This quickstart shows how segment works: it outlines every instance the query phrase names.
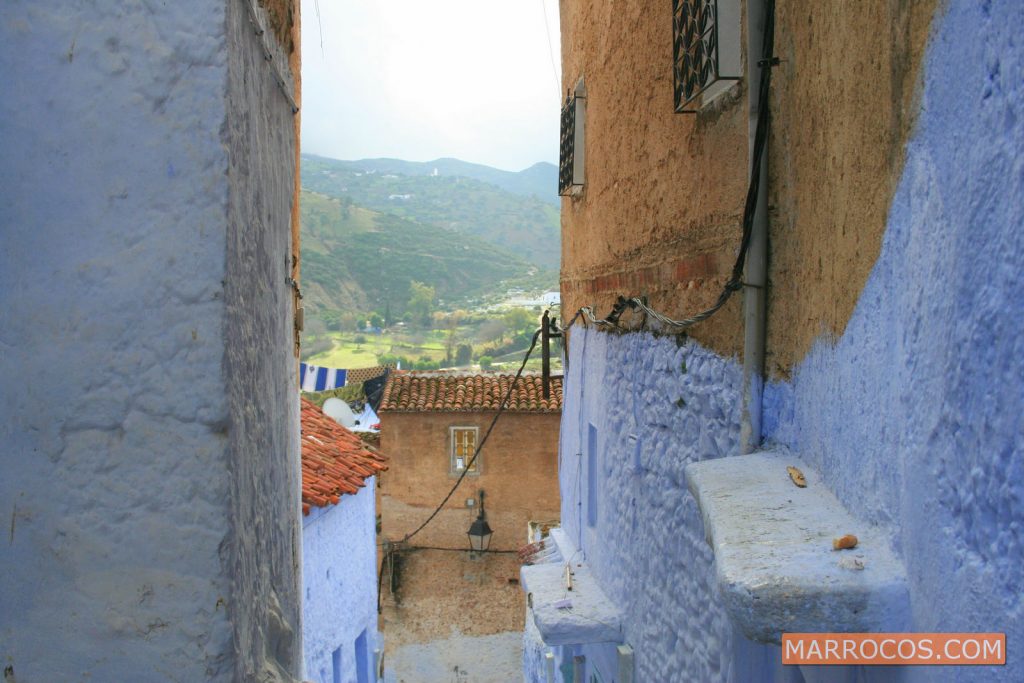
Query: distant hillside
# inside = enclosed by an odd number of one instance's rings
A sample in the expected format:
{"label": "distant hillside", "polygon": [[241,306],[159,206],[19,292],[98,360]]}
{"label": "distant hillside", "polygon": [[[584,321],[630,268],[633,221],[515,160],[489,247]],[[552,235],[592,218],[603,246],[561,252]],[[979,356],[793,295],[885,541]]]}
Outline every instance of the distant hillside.
{"label": "distant hillside", "polygon": [[302,246],[302,276],[305,301],[312,316],[324,318],[346,312],[390,309],[393,314],[400,315],[408,302],[410,281],[415,280],[435,287],[438,297],[453,303],[494,291],[502,280],[537,277],[538,269],[513,253],[479,239],[427,224],[421,224],[355,205],[351,200],[335,198],[305,190],[301,194]]}
{"label": "distant hillside", "polygon": [[[394,160],[373,160],[369,162],[338,161],[320,157],[302,156],[302,181],[305,188],[328,196],[351,199],[355,204],[424,224],[429,224],[480,238],[500,247],[541,268],[557,269],[560,261],[560,219],[558,206],[537,197],[514,193],[478,179],[461,175],[445,175],[441,168],[471,170],[479,175],[520,176],[524,184],[535,182],[535,178],[546,174],[550,164],[538,164],[517,175],[455,160],[441,160],[424,164]],[[430,174],[436,166],[440,175],[434,176],[419,172],[425,169]],[[402,169],[418,171],[412,175],[398,173]]]}
{"label": "distant hillside", "polygon": [[416,162],[386,158],[340,161],[314,155],[303,155],[303,160],[325,162],[337,167],[357,171],[374,171],[378,173],[414,176],[429,176],[434,174],[469,178],[493,185],[510,193],[528,197],[534,196],[557,207],[561,204],[557,192],[558,173],[556,165],[545,162],[539,162],[519,172],[506,171],[483,165],[466,162],[452,158],[443,158],[426,162]]}

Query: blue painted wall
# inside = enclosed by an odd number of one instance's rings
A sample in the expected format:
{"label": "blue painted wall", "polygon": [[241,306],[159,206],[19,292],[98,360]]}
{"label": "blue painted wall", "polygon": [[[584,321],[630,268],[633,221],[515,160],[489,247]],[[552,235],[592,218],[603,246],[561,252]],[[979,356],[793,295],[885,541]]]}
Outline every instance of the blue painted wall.
{"label": "blue painted wall", "polygon": [[[905,171],[892,204],[882,251],[843,336],[833,344],[819,342],[789,382],[769,384],[765,396],[766,436],[790,446],[815,465],[843,503],[861,517],[890,527],[908,570],[915,630],[1007,631],[1008,666],[998,674],[1006,680],[1024,679],[1024,637],[1024,273],[1024,10],[1019,2],[956,2],[936,21],[924,68],[925,83],[918,126],[907,149]],[[993,670],[936,669],[907,673],[910,680],[991,680]]]}
{"label": "blue painted wall", "polygon": [[[787,382],[769,383],[765,397],[766,437],[788,447],[816,468],[851,512],[888,530],[909,572],[913,630],[1007,632],[1008,665],[1000,668],[952,667],[818,671],[779,666],[779,648],[755,645],[734,633],[715,596],[711,558],[695,503],[686,491],[682,470],[689,461],[737,454],[740,370],[736,360],[717,357],[690,341],[682,345],[644,333],[615,336],[574,327],[571,338],[561,437],[560,470],[563,523],[610,598],[624,611],[625,640],[635,647],[637,681],[672,680],[871,681],[1024,680],[1024,419],[1024,48],[1024,11],[1018,1],[952,3],[938,11],[923,68],[924,87],[917,127],[907,150],[905,169],[892,205],[881,253],[842,338],[820,341]],[[602,681],[615,680],[610,644],[581,648]],[[525,652],[527,680],[540,680],[541,647],[527,630]],[[599,486],[597,524],[587,525],[589,481]],[[587,434],[592,424],[598,433],[595,474],[588,472]],[[560,660],[573,655],[569,648],[555,648]]]}
{"label": "blue painted wall", "polygon": [[357,677],[357,663],[361,656],[370,674],[368,680],[373,681],[373,649],[382,647],[377,627],[376,522],[374,492],[377,478],[371,477],[357,494],[342,496],[339,503],[325,508],[313,508],[303,525],[303,636],[306,679],[320,683],[353,683],[364,680]]}
{"label": "blue painted wall", "polygon": [[[608,596],[623,612],[626,641],[634,645],[639,681],[672,680],[720,681],[730,666],[731,625],[712,595],[712,553],[705,541],[699,510],[686,488],[684,469],[689,462],[736,453],[738,447],[741,370],[735,362],[725,361],[691,341],[678,345],[675,339],[642,334],[617,336],[578,327],[571,331],[559,457],[563,526],[576,545],[576,560],[586,560]],[[606,682],[615,668],[614,645],[581,648],[588,662],[605,662],[599,673]],[[541,653],[528,637],[523,651],[530,671],[539,671]],[[590,481],[597,481],[597,524],[589,525]],[[594,456],[597,472],[589,471],[591,434],[595,434]],[[571,648],[559,649],[559,659],[572,656]]]}
{"label": "blue painted wall", "polygon": [[301,666],[298,553],[300,490],[292,292],[288,284],[296,145],[291,108],[278,90],[263,50],[286,62],[271,34],[256,37],[243,3],[195,0],[155,3],[4,0],[0,5],[0,69],[5,77],[0,112],[0,512],[5,532],[0,553],[0,663],[5,681],[238,681],[260,672],[279,681],[297,681]]}

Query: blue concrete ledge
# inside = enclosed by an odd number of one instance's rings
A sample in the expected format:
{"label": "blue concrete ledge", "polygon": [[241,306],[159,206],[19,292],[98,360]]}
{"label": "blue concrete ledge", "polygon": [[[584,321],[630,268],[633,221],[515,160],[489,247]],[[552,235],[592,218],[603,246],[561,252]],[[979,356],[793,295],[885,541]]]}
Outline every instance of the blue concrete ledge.
{"label": "blue concrete ledge", "polygon": [[[563,530],[552,530],[551,539],[558,545],[558,560],[521,568],[521,585],[529,597],[528,617],[532,619],[546,646],[586,644],[608,642],[619,643],[623,640],[620,612],[605,595],[585,563],[578,561],[568,563],[561,558],[578,556]],[[572,572],[572,589],[567,588],[566,573],[567,563]]]}
{"label": "blue concrete ledge", "polygon": [[[717,584],[731,619],[748,638],[762,643],[779,643],[784,632],[895,632],[909,628],[909,600],[905,568],[891,549],[884,533],[854,518],[830,492],[815,472],[796,457],[783,453],[762,453],[693,463],[686,467],[687,486],[701,509],[707,540],[714,550]],[[848,534],[858,536],[858,546],[849,550],[833,550],[833,539]],[[795,486],[787,471],[787,465],[799,468],[806,478],[806,489]]]}

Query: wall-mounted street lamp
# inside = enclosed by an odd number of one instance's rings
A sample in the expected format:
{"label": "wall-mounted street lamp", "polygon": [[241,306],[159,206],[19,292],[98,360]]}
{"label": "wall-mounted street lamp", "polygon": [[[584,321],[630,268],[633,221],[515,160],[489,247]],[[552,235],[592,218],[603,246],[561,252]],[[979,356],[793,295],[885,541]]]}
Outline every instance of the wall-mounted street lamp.
{"label": "wall-mounted street lamp", "polygon": [[484,491],[480,490],[479,494],[480,504],[478,516],[473,522],[468,532],[471,550],[477,552],[484,552],[488,550],[491,537],[493,533],[486,520],[484,505]]}

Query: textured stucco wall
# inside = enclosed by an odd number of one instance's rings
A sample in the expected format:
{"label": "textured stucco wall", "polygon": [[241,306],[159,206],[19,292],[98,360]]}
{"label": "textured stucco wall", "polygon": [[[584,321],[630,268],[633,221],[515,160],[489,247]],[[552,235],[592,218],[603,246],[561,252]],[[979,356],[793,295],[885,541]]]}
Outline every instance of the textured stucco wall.
{"label": "textured stucco wall", "polygon": [[[586,182],[582,195],[562,200],[562,309],[567,319],[582,305],[593,305],[605,316],[618,295],[647,295],[654,308],[678,318],[706,309],[716,298],[728,276],[740,244],[742,215],[748,181],[748,110],[746,78],[696,115],[673,112],[671,1],[562,0],[561,6],[563,94],[583,75],[587,88],[585,151]],[[776,0],[776,53],[783,61],[774,69],[771,102],[773,122],[769,143],[772,286],[767,364],[770,372],[785,374],[805,354],[821,331],[841,334],[878,252],[888,207],[902,169],[903,150],[918,108],[915,99],[924,44],[936,2],[821,2],[817,0]],[[718,315],[690,332],[700,342],[725,356],[739,352],[743,343],[738,295]],[[722,0],[721,4],[738,5],[743,16],[741,52],[746,50],[746,0]]]}
{"label": "textured stucco wall", "polygon": [[776,0],[776,54],[782,61],[773,71],[771,105],[772,125],[769,143],[769,233],[771,273],[769,304],[767,372],[783,376],[805,355],[822,331],[841,336],[880,250],[890,203],[903,170],[904,150],[919,109],[921,62],[937,0],[905,2],[822,2],[818,0]]}
{"label": "textured stucco wall", "polygon": [[[383,594],[383,630],[386,640],[385,681],[471,681],[475,683],[504,683],[515,679],[520,671],[522,626],[525,603],[523,593],[518,584],[508,582],[518,577],[519,561],[515,554],[488,553],[480,557],[470,557],[468,551],[415,550],[401,554],[398,588],[395,594],[389,592],[389,573],[385,570]],[[459,546],[468,548],[468,541]]]}
{"label": "textured stucco wall", "polygon": [[881,252],[844,335],[834,344],[820,342],[794,372],[792,383],[774,383],[766,389],[767,436],[791,446],[816,467],[843,503],[857,515],[890,527],[908,569],[914,630],[1006,631],[1008,666],[1000,669],[941,669],[907,672],[906,680],[1018,680],[1024,677],[1024,660],[1012,654],[1024,650],[1024,459],[1024,282],[1019,269],[1024,260],[1024,144],[1024,17],[1017,2],[954,2],[938,20],[925,62],[922,110],[893,203]]}
{"label": "textured stucco wall", "polygon": [[228,563],[235,587],[228,608],[234,624],[234,644],[239,661],[237,675],[246,679],[259,676],[268,681],[288,680],[299,675],[302,660],[300,579],[301,559],[299,429],[292,290],[288,282],[292,261],[292,203],[294,198],[295,144],[292,107],[279,89],[264,53],[264,44],[274,51],[274,62],[286,73],[287,58],[266,33],[265,44],[255,35],[243,2],[228,0],[227,22],[229,50],[227,81],[227,115],[221,141],[228,150],[227,267],[225,288],[224,362],[231,419],[227,436],[230,461],[232,534]]}
{"label": "textured stucco wall", "polygon": [[[563,0],[560,4],[563,93],[574,88],[580,76],[585,79],[587,94],[585,154],[586,184],[580,196],[562,199],[561,302],[566,319],[582,305],[595,305],[604,316],[618,295],[648,294],[654,307],[678,318],[706,307],[716,299],[735,259],[747,174],[747,109],[745,80],[696,116],[674,113],[672,67],[672,2],[660,0],[624,3],[611,0]],[[738,296],[715,320],[693,333],[702,341],[726,353],[736,352],[740,321]]]}
{"label": "textured stucco wall", "polygon": [[[1021,660],[1012,654],[1024,647],[1022,498],[1024,494],[1024,396],[1019,379],[1024,375],[1024,283],[1019,270],[1024,258],[1024,159],[1024,59],[1019,37],[1024,31],[1019,3],[954,1],[939,9],[923,61],[923,88],[916,126],[887,218],[880,254],[840,338],[822,337],[787,379],[767,386],[764,411],[767,437],[786,446],[814,467],[852,513],[887,530],[907,569],[911,596],[911,631],[1005,631],[1008,656],[1005,668],[926,667],[804,670],[779,667],[779,648],[753,645],[731,631],[709,583],[711,564],[696,510],[669,455],[683,459],[735,454],[737,365],[688,342],[677,351],[671,341],[638,334],[614,336],[575,329],[571,340],[560,455],[563,519],[611,599],[625,612],[626,640],[636,648],[638,680],[856,680],[860,681],[1019,680],[1024,676]],[[597,531],[587,528],[587,441],[590,423],[597,428],[599,463],[609,477],[601,479]],[[673,372],[688,352],[705,359],[703,365],[687,360],[687,375],[705,379],[709,401],[691,400]],[[676,422],[630,416],[647,414],[631,407],[669,403],[678,395],[686,401]],[[630,461],[630,433],[636,437],[635,463],[656,463],[669,470],[652,479],[621,476]],[[582,648],[588,660],[607,663],[601,677],[610,681],[611,651],[607,646]],[[527,633],[525,670],[537,671],[541,650]],[[827,332],[829,317],[821,311],[812,317]],[[668,435],[653,443],[659,423],[669,425]],[[645,528],[652,519],[668,542]],[[648,363],[664,372],[636,371]],[[584,464],[576,476],[572,459]],[[558,647],[560,659],[573,653]]]}
{"label": "textured stucco wall", "polygon": [[230,417],[223,371],[227,152],[218,136],[227,114],[224,87],[228,54],[223,3],[177,2],[155,12],[139,4],[103,3],[86,8],[59,3],[13,2],[0,11],[0,63],[10,95],[0,100],[0,136],[6,147],[0,163],[0,277],[4,448],[0,493],[9,534],[0,553],[0,659],[21,680],[148,680],[155,676],[188,680],[231,680],[235,659],[226,604],[232,589],[221,546],[231,535],[227,505],[230,487],[225,433]]}
{"label": "textured stucco wall", "polygon": [[372,476],[357,494],[343,496],[337,505],[313,509],[303,522],[303,561],[302,570],[303,592],[303,641],[305,668],[305,679],[319,683],[334,683],[332,653],[340,648],[340,674],[343,681],[356,681],[356,639],[366,630],[366,659],[372,670],[373,650],[381,645],[377,630],[377,580],[374,490],[376,480]]}
{"label": "textured stucco wall", "polygon": [[[298,624],[297,576],[279,571],[251,539],[278,547],[283,564],[297,556],[297,536],[284,530],[298,515],[297,479],[284,474],[297,466],[297,422],[290,348],[275,329],[289,320],[283,307],[257,294],[279,283],[288,249],[277,246],[277,233],[289,234],[291,168],[266,170],[294,153],[290,113],[282,119],[285,132],[268,149],[236,135],[239,119],[271,121],[264,111],[278,105],[256,85],[240,103],[238,82],[270,80],[239,3],[97,3],[7,2],[0,11],[0,61],[8,94],[0,102],[0,136],[6,148],[0,160],[0,370],[3,458],[0,492],[6,536],[0,561],[0,661],[17,680],[240,680],[254,670],[251,659],[275,658],[295,676],[300,655],[264,649],[269,622],[265,606],[276,598],[287,621]],[[241,203],[264,207],[266,231],[237,213]],[[264,501],[248,492],[244,477],[267,489]]]}
{"label": "textured stucco wall", "polygon": [[[471,559],[466,552],[416,550],[402,554],[399,588],[394,595],[384,588],[384,632],[387,638],[387,668],[397,680],[435,680],[457,668],[472,681],[505,681],[511,669],[518,672],[520,633],[523,625],[524,595],[517,585],[508,582],[518,578],[518,560],[515,554],[491,554]],[[468,550],[467,532],[479,509],[465,507],[466,498],[473,498],[479,506],[479,490],[484,489],[488,523],[494,531],[490,547],[494,550],[516,550],[527,543],[527,522],[557,520],[559,513],[557,462],[559,414],[503,413],[480,454],[480,476],[467,476],[445,508],[409,544]],[[397,413],[382,413],[381,450],[389,456],[389,470],[381,476],[382,537],[398,541],[422,523],[451,488],[457,477],[449,472],[450,426],[478,426],[481,440],[494,417],[494,412],[465,413],[451,412]]]}
{"label": "textured stucco wall", "polygon": [[[414,544],[462,548],[468,543],[466,533],[479,508],[466,509],[466,498],[478,499],[479,489],[485,490],[485,507],[489,523],[493,530],[491,549],[515,550],[526,543],[527,522],[557,519],[559,509],[557,475],[559,413],[520,413],[506,411],[500,418],[480,454],[480,474],[467,476],[440,514],[415,537]],[[458,476],[450,473],[450,426],[477,426],[479,439],[483,438],[494,417],[494,413],[423,412],[413,413],[386,412],[382,414],[381,449],[390,458],[390,469],[381,476],[382,535],[396,541],[420,525],[449,491]]]}
{"label": "textured stucco wall", "polygon": [[[676,339],[642,333],[618,336],[576,326],[570,343],[559,457],[563,525],[583,559],[592,570],[607,595],[623,613],[624,639],[635,648],[637,680],[723,680],[729,666],[730,625],[712,593],[712,555],[705,541],[699,510],[686,488],[684,468],[690,462],[737,453],[741,372],[735,361],[724,360],[691,340],[677,344]],[[614,646],[584,647],[584,656],[614,662]],[[596,523],[590,526],[588,481],[598,483]],[[596,436],[593,476],[589,471],[591,435]],[[602,671],[605,681],[614,669]]]}

